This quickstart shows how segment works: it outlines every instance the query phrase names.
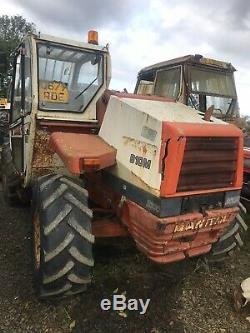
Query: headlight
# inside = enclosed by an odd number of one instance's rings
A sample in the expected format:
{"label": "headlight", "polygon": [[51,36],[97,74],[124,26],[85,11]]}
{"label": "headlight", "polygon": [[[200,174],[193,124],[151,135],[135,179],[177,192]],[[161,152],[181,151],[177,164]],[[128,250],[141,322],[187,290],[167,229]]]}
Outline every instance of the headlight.
{"label": "headlight", "polygon": [[226,192],[225,196],[224,207],[233,207],[238,206],[240,199],[240,191],[229,191],[231,192]]}

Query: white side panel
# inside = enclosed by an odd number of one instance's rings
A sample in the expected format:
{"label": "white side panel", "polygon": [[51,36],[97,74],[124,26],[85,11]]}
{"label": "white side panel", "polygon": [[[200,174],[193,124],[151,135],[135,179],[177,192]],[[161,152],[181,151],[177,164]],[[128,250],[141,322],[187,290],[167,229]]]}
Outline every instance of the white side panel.
{"label": "white side panel", "polygon": [[[146,184],[153,189],[159,191],[161,180],[161,175],[159,172],[159,161],[161,144],[162,122],[124,102],[124,99],[120,99],[115,96],[111,96],[101,129],[99,135],[108,143],[112,146],[117,149],[117,162],[127,168],[130,172],[138,177]],[[118,174],[122,179],[124,174],[119,174],[119,169]],[[128,181],[130,179],[124,179]]]}

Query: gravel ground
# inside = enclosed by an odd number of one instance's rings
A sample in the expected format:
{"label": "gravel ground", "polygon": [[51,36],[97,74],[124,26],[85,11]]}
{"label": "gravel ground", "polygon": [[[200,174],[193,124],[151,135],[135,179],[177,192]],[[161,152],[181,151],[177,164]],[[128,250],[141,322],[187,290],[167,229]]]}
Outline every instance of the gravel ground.
{"label": "gravel ground", "polygon": [[[246,319],[250,314],[250,306],[246,306],[242,312],[236,313],[232,304],[232,289],[245,278],[250,276],[250,239],[249,235],[246,248],[236,256],[220,266],[207,267],[199,260],[190,260],[166,266],[159,266],[152,263],[138,253],[131,242],[126,240],[115,240],[99,243],[95,249],[96,265],[94,271],[93,283],[87,292],[80,296],[54,303],[40,302],[36,299],[32,286],[32,274],[30,250],[30,223],[29,208],[19,207],[9,208],[0,196],[0,296],[0,333],[30,332],[35,333],[51,332],[56,333],[71,332],[75,333],[108,332],[125,332],[138,333],[142,332],[159,333],[202,333],[206,332],[210,333],[246,333],[250,331],[250,324]],[[136,311],[120,313],[113,311],[101,311],[99,302],[104,298],[111,298],[115,290],[118,294],[125,293],[128,298],[151,298],[147,314],[141,315]]]}

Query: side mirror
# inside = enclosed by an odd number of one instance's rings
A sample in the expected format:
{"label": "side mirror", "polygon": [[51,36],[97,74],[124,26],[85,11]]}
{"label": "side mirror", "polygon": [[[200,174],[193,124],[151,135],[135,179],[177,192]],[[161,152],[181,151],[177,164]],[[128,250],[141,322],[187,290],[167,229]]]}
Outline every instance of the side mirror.
{"label": "side mirror", "polygon": [[95,65],[101,61],[101,55],[97,53],[94,55],[95,56],[91,58],[91,64],[94,65]]}
{"label": "side mirror", "polygon": [[2,71],[6,71],[7,67],[7,60],[6,53],[0,51],[0,70]]}

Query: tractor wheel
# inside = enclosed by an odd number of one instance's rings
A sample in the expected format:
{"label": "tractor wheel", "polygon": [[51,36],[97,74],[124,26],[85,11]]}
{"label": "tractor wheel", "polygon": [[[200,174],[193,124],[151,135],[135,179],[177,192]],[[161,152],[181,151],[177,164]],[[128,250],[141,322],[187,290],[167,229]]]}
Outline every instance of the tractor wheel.
{"label": "tractor wheel", "polygon": [[225,231],[216,243],[212,245],[211,251],[207,257],[208,261],[213,262],[219,262],[224,260],[234,254],[235,250],[242,248],[244,244],[244,240],[248,229],[248,227],[244,221],[245,216],[246,214],[246,210],[244,206],[240,203],[239,207],[240,211],[235,219]]}
{"label": "tractor wheel", "polygon": [[32,207],[33,223],[33,258],[35,278],[35,286],[37,293],[40,298],[48,298],[63,297],[80,293],[86,290],[87,286],[91,281],[91,269],[94,264],[92,253],[92,245],[94,242],[94,237],[91,233],[91,226],[92,212],[88,207],[88,192],[82,187],[80,183],[68,177],[53,174],[39,178],[33,189]]}
{"label": "tractor wheel", "polygon": [[9,144],[10,143],[5,143],[2,148],[1,157],[1,165],[2,177],[3,195],[5,200],[9,205],[13,205],[19,202],[20,201],[18,195],[18,190],[20,187],[20,178],[17,173],[14,165]]}

